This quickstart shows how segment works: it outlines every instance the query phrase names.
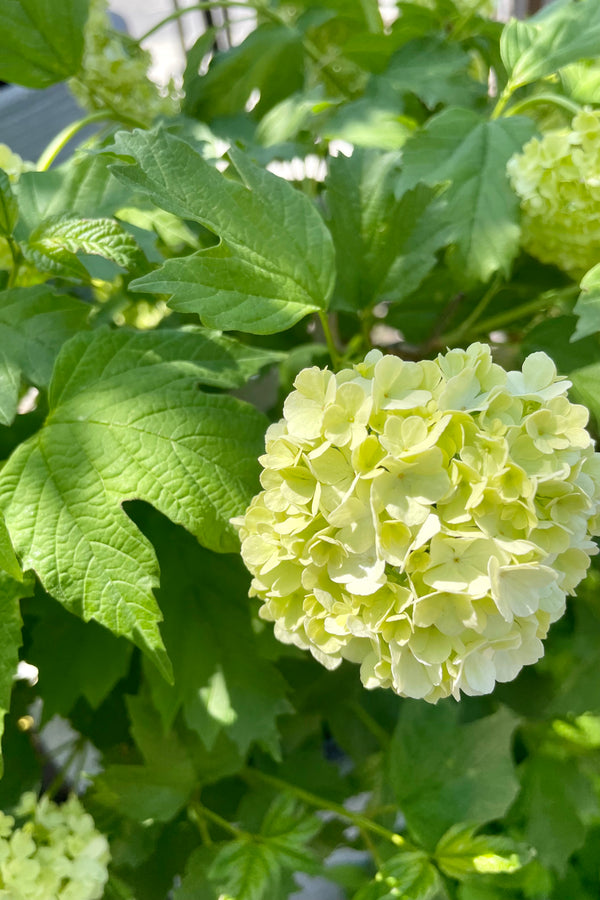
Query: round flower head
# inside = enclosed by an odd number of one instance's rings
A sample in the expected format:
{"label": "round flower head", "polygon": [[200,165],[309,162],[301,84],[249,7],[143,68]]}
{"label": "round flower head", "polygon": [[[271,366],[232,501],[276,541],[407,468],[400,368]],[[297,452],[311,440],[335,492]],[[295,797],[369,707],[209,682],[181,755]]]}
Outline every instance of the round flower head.
{"label": "round flower head", "polygon": [[103,895],[108,876],[107,866],[110,859],[108,843],[105,837],[96,830],[93,819],[84,809],[77,797],[73,795],[63,804],[57,805],[45,796],[38,800],[36,794],[28,792],[22,796],[15,813],[15,818],[23,824],[15,829],[15,819],[0,812],[0,900],[99,900]]}
{"label": "round flower head", "polygon": [[570,129],[550,131],[541,138],[534,138],[525,145],[522,152],[512,157],[507,164],[507,171],[514,189],[521,199],[522,219],[522,244],[525,250],[543,262],[555,264],[577,280],[600,260],[600,111],[584,111],[575,116]]}
{"label": "round flower head", "polygon": [[496,681],[508,681],[543,655],[542,638],[565,609],[565,598],[586,574],[600,520],[600,459],[586,430],[588,411],[566,399],[569,382],[559,376],[548,355],[536,352],[525,360],[522,371],[506,372],[492,361],[488,346],[474,343],[466,350],[452,350],[433,361],[409,362],[373,350],[360,365],[336,373],[311,367],[300,372],[284,406],[284,419],[268,428],[261,480],[262,488],[238,524],[244,562],[253,575],[251,594],[261,598],[260,617],[273,622],[278,639],[308,650],[329,669],[346,659],[358,663],[365,687],[392,687],[398,694],[433,701],[449,695],[491,693]]}

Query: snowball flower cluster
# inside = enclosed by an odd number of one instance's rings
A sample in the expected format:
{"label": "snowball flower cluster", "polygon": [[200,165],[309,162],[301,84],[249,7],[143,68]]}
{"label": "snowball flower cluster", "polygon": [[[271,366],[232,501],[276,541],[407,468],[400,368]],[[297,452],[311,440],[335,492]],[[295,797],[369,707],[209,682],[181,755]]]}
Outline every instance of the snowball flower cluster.
{"label": "snowball flower cluster", "polygon": [[522,245],[529,253],[543,262],[555,264],[577,280],[600,260],[600,111],[588,111],[575,115],[570,129],[550,131],[541,138],[533,138],[507,163],[507,171],[514,189],[521,199],[522,217]]}
{"label": "snowball flower cluster", "polygon": [[346,659],[357,663],[364,687],[391,687],[399,694],[434,702],[447,695],[485,694],[543,656],[542,638],[565,609],[565,595],[574,592],[597,549],[590,536],[600,533],[600,458],[586,429],[588,411],[566,399],[567,382],[544,352],[528,356],[521,371],[507,372],[492,361],[488,346],[476,343],[465,350],[454,349],[432,361],[406,362],[374,350],[359,364],[336,373],[311,367],[300,372],[284,405],[284,419],[268,427],[260,492],[237,524],[245,563],[253,575],[251,594],[261,598],[260,617],[273,622],[278,639],[305,649],[330,670]]}
{"label": "snowball flower cluster", "polygon": [[21,827],[15,827],[15,818],[0,811],[0,900],[99,900],[103,895],[108,876],[107,868],[110,857],[108,842],[104,836],[96,830],[92,817],[85,811],[77,797],[73,794],[63,805],[57,805],[45,796],[40,799],[33,793],[26,793],[22,797],[14,816],[25,820]]}
{"label": "snowball flower cluster", "polygon": [[76,78],[71,80],[71,89],[81,104],[91,110],[109,107],[117,110],[119,114],[129,117],[136,121],[145,121],[148,125],[159,115],[173,115],[177,110],[178,103],[170,96],[162,96],[157,85],[147,77],[152,60],[150,55],[125,33],[115,30],[111,25],[108,13],[108,0],[91,0],[89,13],[85,28],[85,46],[81,71]]}

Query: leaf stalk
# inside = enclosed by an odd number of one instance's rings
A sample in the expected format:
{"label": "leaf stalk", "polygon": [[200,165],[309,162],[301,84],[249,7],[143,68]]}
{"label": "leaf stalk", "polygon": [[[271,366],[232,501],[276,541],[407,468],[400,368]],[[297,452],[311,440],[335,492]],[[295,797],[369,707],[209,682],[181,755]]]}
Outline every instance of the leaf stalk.
{"label": "leaf stalk", "polygon": [[257,780],[279,790],[292,794],[308,805],[323,810],[327,810],[334,813],[341,818],[345,818],[360,829],[368,831],[392,843],[397,847],[408,849],[411,845],[404,837],[384,827],[361,814],[353,812],[342,805],[301,788],[275,776],[270,775],[260,770],[253,768],[246,768],[242,774],[250,781]]}
{"label": "leaf stalk", "polygon": [[102,109],[88,115],[68,125],[56,135],[48,145],[39,158],[36,167],[37,171],[47,171],[63,149],[80,131],[89,125],[101,121],[116,121],[129,126],[145,128],[144,124],[138,121],[121,116],[109,109]]}

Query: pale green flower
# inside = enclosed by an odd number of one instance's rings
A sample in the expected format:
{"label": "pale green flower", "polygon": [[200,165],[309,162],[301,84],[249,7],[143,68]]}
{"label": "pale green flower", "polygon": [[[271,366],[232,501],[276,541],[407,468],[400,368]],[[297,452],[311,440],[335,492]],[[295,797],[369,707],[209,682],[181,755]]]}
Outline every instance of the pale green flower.
{"label": "pale green flower", "polygon": [[527,252],[544,262],[554,264],[578,280],[600,260],[600,111],[585,110],[575,116],[570,129],[551,131],[528,142],[521,151],[508,161],[507,170],[514,189],[521,199],[522,219],[522,243]]}
{"label": "pale green flower", "polygon": [[[104,893],[104,887],[108,879],[107,866],[111,856],[106,837],[96,830],[94,822],[75,795],[71,795],[63,805],[58,805],[45,796],[39,799],[32,791],[23,794],[15,810],[15,817],[0,813],[0,897],[9,900],[100,900]],[[16,821],[21,822],[20,827],[15,828]]]}
{"label": "pale green flower", "polygon": [[85,27],[85,45],[81,69],[76,78],[71,80],[70,85],[75,96],[82,105],[91,110],[108,108],[116,110],[119,115],[150,124],[159,115],[174,115],[177,111],[178,103],[173,95],[162,96],[157,85],[148,78],[151,56],[126,34],[112,28],[108,14],[108,0],[91,0],[88,18]]}
{"label": "pale green flower", "polygon": [[600,459],[586,430],[587,410],[567,400],[568,381],[558,376],[551,360],[541,352],[526,358],[521,371],[506,372],[492,360],[488,346],[477,343],[421,363],[408,363],[373,350],[362,363],[336,374],[315,368],[302,371],[284,405],[284,418],[268,429],[261,481],[263,489],[238,521],[244,561],[253,575],[251,593],[261,599],[260,617],[273,622],[276,638],[309,651],[330,670],[345,659],[358,664],[365,687],[392,687],[397,693],[434,702],[442,696],[486,693],[541,657],[548,628],[564,611],[566,594],[572,594],[597,550],[591,537],[600,531]]}
{"label": "pale green flower", "polygon": [[33,163],[25,161],[17,154],[12,151],[6,144],[0,142],[0,167],[8,176],[10,181],[14,183],[18,181],[20,176],[23,172],[34,170],[35,166]]}

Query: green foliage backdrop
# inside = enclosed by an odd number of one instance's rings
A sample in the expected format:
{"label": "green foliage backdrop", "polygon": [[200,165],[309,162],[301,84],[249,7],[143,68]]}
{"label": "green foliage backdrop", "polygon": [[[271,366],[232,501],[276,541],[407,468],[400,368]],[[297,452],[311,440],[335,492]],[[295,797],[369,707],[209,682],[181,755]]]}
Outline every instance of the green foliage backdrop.
{"label": "green foliage backdrop", "polygon": [[[255,27],[239,46],[218,51],[216,24],[189,50],[182,89],[158,90],[146,77],[148,58],[137,42],[111,30],[101,0],[5,0],[0,6],[0,79],[37,89],[67,79],[90,113],[58,137],[38,161],[23,161],[0,144],[0,708],[4,722],[1,803],[5,813],[26,817],[28,790],[59,800],[75,789],[111,848],[107,870],[105,844],[77,870],[61,843],[70,874],[53,875],[29,844],[9,844],[12,820],[1,821],[0,897],[53,900],[70,882],[72,900],[283,900],[296,894],[302,879],[342,900],[596,900],[600,893],[600,574],[595,560],[548,637],[543,658],[488,695],[428,703],[362,687],[351,662],[329,672],[306,652],[277,641],[251,597],[235,524],[257,491],[266,426],[278,420],[299,370],[312,365],[336,370],[359,363],[374,346],[411,363],[482,340],[505,369],[519,369],[527,353],[545,351],[572,383],[571,398],[589,407],[593,435],[600,419],[600,0],[559,0],[529,20],[498,24],[485,0],[399,0],[385,25],[375,0],[269,0],[197,4],[202,10],[240,5],[256,15]],[[59,716],[68,746],[53,747],[44,728]],[[18,659],[38,668],[38,680],[15,677]],[[78,131],[91,121],[100,129],[94,139],[78,146]],[[41,847],[53,829],[31,825]],[[54,160],[67,142],[74,154],[60,166]],[[100,763],[85,780],[91,747]]]}

